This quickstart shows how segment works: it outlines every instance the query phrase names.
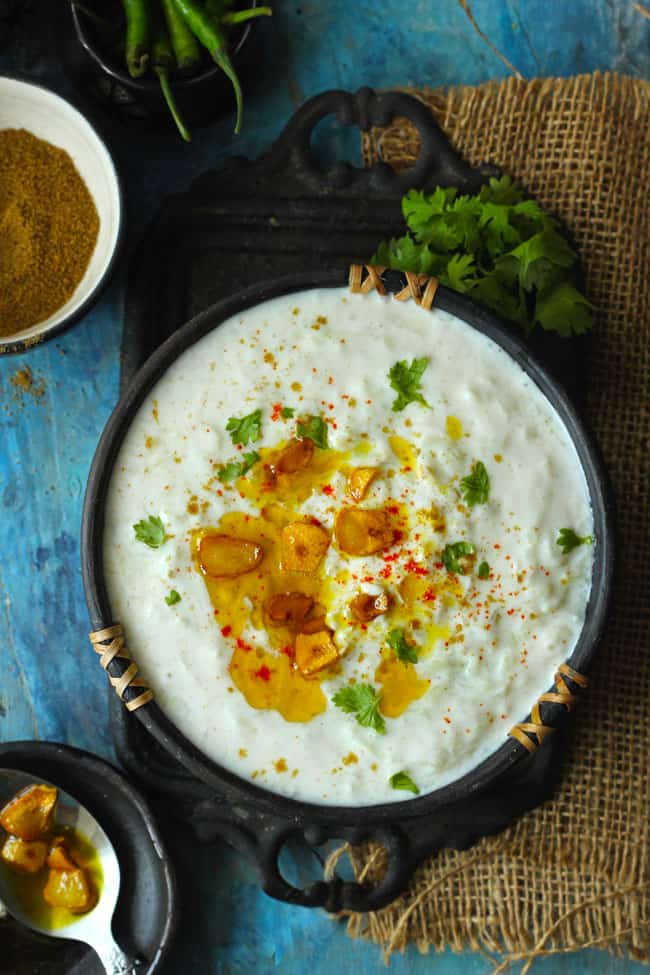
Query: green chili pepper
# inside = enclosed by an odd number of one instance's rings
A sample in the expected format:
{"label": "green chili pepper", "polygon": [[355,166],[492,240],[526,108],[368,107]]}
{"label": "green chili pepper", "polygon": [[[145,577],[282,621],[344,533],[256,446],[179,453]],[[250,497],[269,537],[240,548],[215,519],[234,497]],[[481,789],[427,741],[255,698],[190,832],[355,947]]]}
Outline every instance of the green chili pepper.
{"label": "green chili pepper", "polygon": [[230,25],[235,25],[243,23],[254,18],[272,15],[272,9],[267,6],[262,6],[258,7],[224,13],[221,18],[222,23]]}
{"label": "green chili pepper", "polygon": [[157,9],[154,13],[153,25],[152,61],[153,69],[158,78],[163,96],[180,134],[185,141],[189,142],[191,137],[179,113],[169,81],[169,70],[175,66],[175,60],[171,44],[161,12]]}
{"label": "green chili pepper", "polygon": [[198,67],[201,57],[198,42],[179,11],[172,0],[161,0],[162,7],[169,36],[174,53],[177,65],[180,70],[185,70]]}
{"label": "green chili pepper", "polygon": [[241,130],[241,126],[243,107],[243,98],[240,82],[228,54],[225,34],[221,27],[196,0],[174,0],[175,5],[182,15],[188,26],[231,82],[235,94],[237,110],[235,129],[237,135]]}
{"label": "green chili pepper", "polygon": [[145,73],[149,59],[149,20],[148,11],[145,0],[122,0],[127,23],[126,40],[126,60],[129,73],[133,78],[141,77]]}

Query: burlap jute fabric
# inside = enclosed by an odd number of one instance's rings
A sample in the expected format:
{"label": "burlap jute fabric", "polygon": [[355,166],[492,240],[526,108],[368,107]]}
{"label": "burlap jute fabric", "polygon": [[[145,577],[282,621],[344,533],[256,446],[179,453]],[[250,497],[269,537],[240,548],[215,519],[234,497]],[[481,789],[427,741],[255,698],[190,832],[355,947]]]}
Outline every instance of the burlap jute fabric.
{"label": "burlap jute fabric", "polygon": [[[463,852],[443,851],[420,868],[405,895],[385,910],[348,920],[350,933],[370,936],[389,952],[413,941],[421,948],[483,949],[526,971],[532,955],[596,945],[626,951],[635,958],[646,959],[650,945],[650,498],[650,206],[650,84],[612,74],[565,79],[511,80],[479,87],[417,93],[431,108],[449,138],[471,163],[492,162],[524,183],[528,190],[566,223],[577,242],[586,271],[588,293],[598,308],[586,413],[599,438],[611,474],[619,506],[620,547],[614,607],[591,682],[575,714],[575,730],[564,780],[556,797],[500,835]],[[388,130],[370,134],[363,143],[366,163],[381,158],[400,168],[412,162],[416,146],[413,131],[398,121]],[[357,876],[381,869],[379,852],[370,848],[351,852]]]}

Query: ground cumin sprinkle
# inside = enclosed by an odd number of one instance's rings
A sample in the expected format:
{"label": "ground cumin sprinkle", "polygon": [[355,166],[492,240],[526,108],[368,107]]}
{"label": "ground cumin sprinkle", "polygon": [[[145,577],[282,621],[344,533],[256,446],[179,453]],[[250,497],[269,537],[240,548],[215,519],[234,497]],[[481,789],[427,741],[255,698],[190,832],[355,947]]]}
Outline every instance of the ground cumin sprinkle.
{"label": "ground cumin sprinkle", "polygon": [[99,228],[99,219],[93,199],[68,154],[24,130],[0,130],[0,337],[7,337],[47,319],[70,298],[84,274],[94,250]]}

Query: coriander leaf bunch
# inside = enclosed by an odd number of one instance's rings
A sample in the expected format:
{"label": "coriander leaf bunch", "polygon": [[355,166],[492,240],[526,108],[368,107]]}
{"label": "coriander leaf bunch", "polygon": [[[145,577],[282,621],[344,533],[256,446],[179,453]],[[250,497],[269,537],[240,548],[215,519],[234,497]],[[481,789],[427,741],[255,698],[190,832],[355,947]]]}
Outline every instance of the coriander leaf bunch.
{"label": "coriander leaf bunch", "polygon": [[381,243],[372,259],[373,263],[396,269],[435,276],[443,284],[480,302],[530,333],[536,327],[565,336],[584,334],[592,327],[592,305],[576,286],[577,255],[558,228],[558,222],[535,201],[526,197],[521,187],[506,176],[493,178],[474,195],[460,195],[457,189],[437,187],[431,194],[416,190],[410,190],[401,201],[408,232],[402,237]]}

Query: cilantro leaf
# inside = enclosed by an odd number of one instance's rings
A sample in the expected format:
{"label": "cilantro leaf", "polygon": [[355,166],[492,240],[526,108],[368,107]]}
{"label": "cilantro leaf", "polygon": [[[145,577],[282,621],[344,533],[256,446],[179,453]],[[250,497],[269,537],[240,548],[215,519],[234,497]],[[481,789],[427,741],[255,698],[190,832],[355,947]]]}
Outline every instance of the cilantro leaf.
{"label": "cilantro leaf", "polygon": [[288,419],[293,418],[295,413],[295,409],[287,407],[283,407],[281,413],[283,419]]}
{"label": "cilantro leaf", "polygon": [[459,574],[467,574],[468,568],[468,563],[472,562],[469,557],[474,555],[475,551],[475,547],[471,542],[459,541],[458,542],[446,545],[444,550],[442,559],[445,567],[449,572]]}
{"label": "cilantro leaf", "polygon": [[475,281],[474,257],[469,254],[454,254],[447,265],[446,272],[446,277],[448,285],[455,290],[461,293],[466,292]]}
{"label": "cilantro leaf", "polygon": [[560,283],[548,293],[538,295],[535,310],[535,320],[544,330],[555,331],[564,336],[584,334],[591,329],[593,322],[593,306],[569,281]]}
{"label": "cilantro leaf", "polygon": [[535,278],[540,262],[544,261],[562,268],[569,268],[574,264],[576,255],[567,242],[555,230],[546,229],[526,240],[510,251],[509,258],[514,258],[518,263],[518,276],[521,284],[527,291],[540,282]]}
{"label": "cilantro leaf", "polygon": [[403,629],[392,629],[387,636],[388,645],[394,650],[399,660],[403,662],[418,663],[418,658],[417,649],[415,645],[407,641]]}
{"label": "cilantro leaf", "polygon": [[165,601],[168,606],[173,606],[181,601],[181,597],[179,593],[174,589],[172,589],[169,594],[165,597]]}
{"label": "cilantro leaf", "polygon": [[558,538],[556,540],[556,544],[562,548],[563,554],[567,554],[581,545],[593,544],[594,540],[593,536],[578,536],[576,532],[570,528],[564,528],[559,530]]}
{"label": "cilantro leaf", "polygon": [[411,271],[418,273],[435,275],[434,255],[427,245],[419,245],[409,235],[380,244],[372,260],[373,264]]}
{"label": "cilantro leaf", "polygon": [[261,409],[257,409],[243,418],[230,417],[227,422],[226,429],[230,434],[233,445],[239,444],[246,445],[251,442],[255,442],[259,440],[261,436]]}
{"label": "cilantro leaf", "polygon": [[577,255],[560,231],[558,221],[544,211],[536,201],[525,197],[523,190],[507,176],[493,178],[474,195],[459,195],[458,189],[437,187],[432,194],[411,189],[402,199],[402,209],[407,232],[404,236],[381,242],[371,262],[395,269],[431,275],[455,290],[466,293],[529,332],[536,326],[565,335],[582,334],[592,326],[592,306],[573,284]]}
{"label": "cilantro leaf", "polygon": [[491,177],[487,186],[483,187],[479,192],[479,196],[482,201],[511,206],[520,202],[523,198],[523,192],[516,182],[515,184],[509,175],[505,174],[500,177]]}
{"label": "cilantro leaf", "polygon": [[297,436],[301,439],[310,439],[321,449],[329,449],[328,436],[328,428],[326,423],[321,416],[313,415],[309,415],[304,419],[298,420],[297,427]]}
{"label": "cilantro leaf", "polygon": [[490,567],[487,561],[482,561],[478,568],[478,577],[484,580],[489,578],[490,572]]}
{"label": "cilantro leaf", "polygon": [[486,504],[489,498],[490,488],[490,481],[488,473],[484,465],[481,461],[476,461],[473,466],[470,474],[461,479],[461,487],[464,501],[471,507],[477,504]]}
{"label": "cilantro leaf", "polygon": [[420,392],[421,384],[421,378],[428,364],[427,358],[413,359],[409,367],[406,360],[399,361],[392,366],[388,374],[391,388],[399,394],[391,406],[393,411],[402,411],[410,402],[418,402],[425,406],[431,408]]}
{"label": "cilantro leaf", "polygon": [[142,542],[152,548],[158,548],[165,542],[166,538],[165,528],[161,519],[157,516],[149,516],[149,519],[143,519],[133,526],[135,534],[136,540]]}
{"label": "cilantro leaf", "polygon": [[259,453],[255,451],[251,451],[243,454],[242,461],[234,461],[227,463],[220,468],[217,473],[218,479],[223,483],[228,483],[245,475],[251,468],[256,463],[261,459]]}
{"label": "cilantro leaf", "polygon": [[371,684],[353,684],[341,688],[333,697],[333,703],[345,712],[355,714],[357,722],[364,727],[370,727],[381,734],[385,734],[385,722],[378,709],[380,701],[380,697]]}
{"label": "cilantro leaf", "polygon": [[392,788],[396,790],[400,790],[409,791],[417,795],[421,792],[411,777],[404,771],[399,771],[391,776],[389,781]]}

